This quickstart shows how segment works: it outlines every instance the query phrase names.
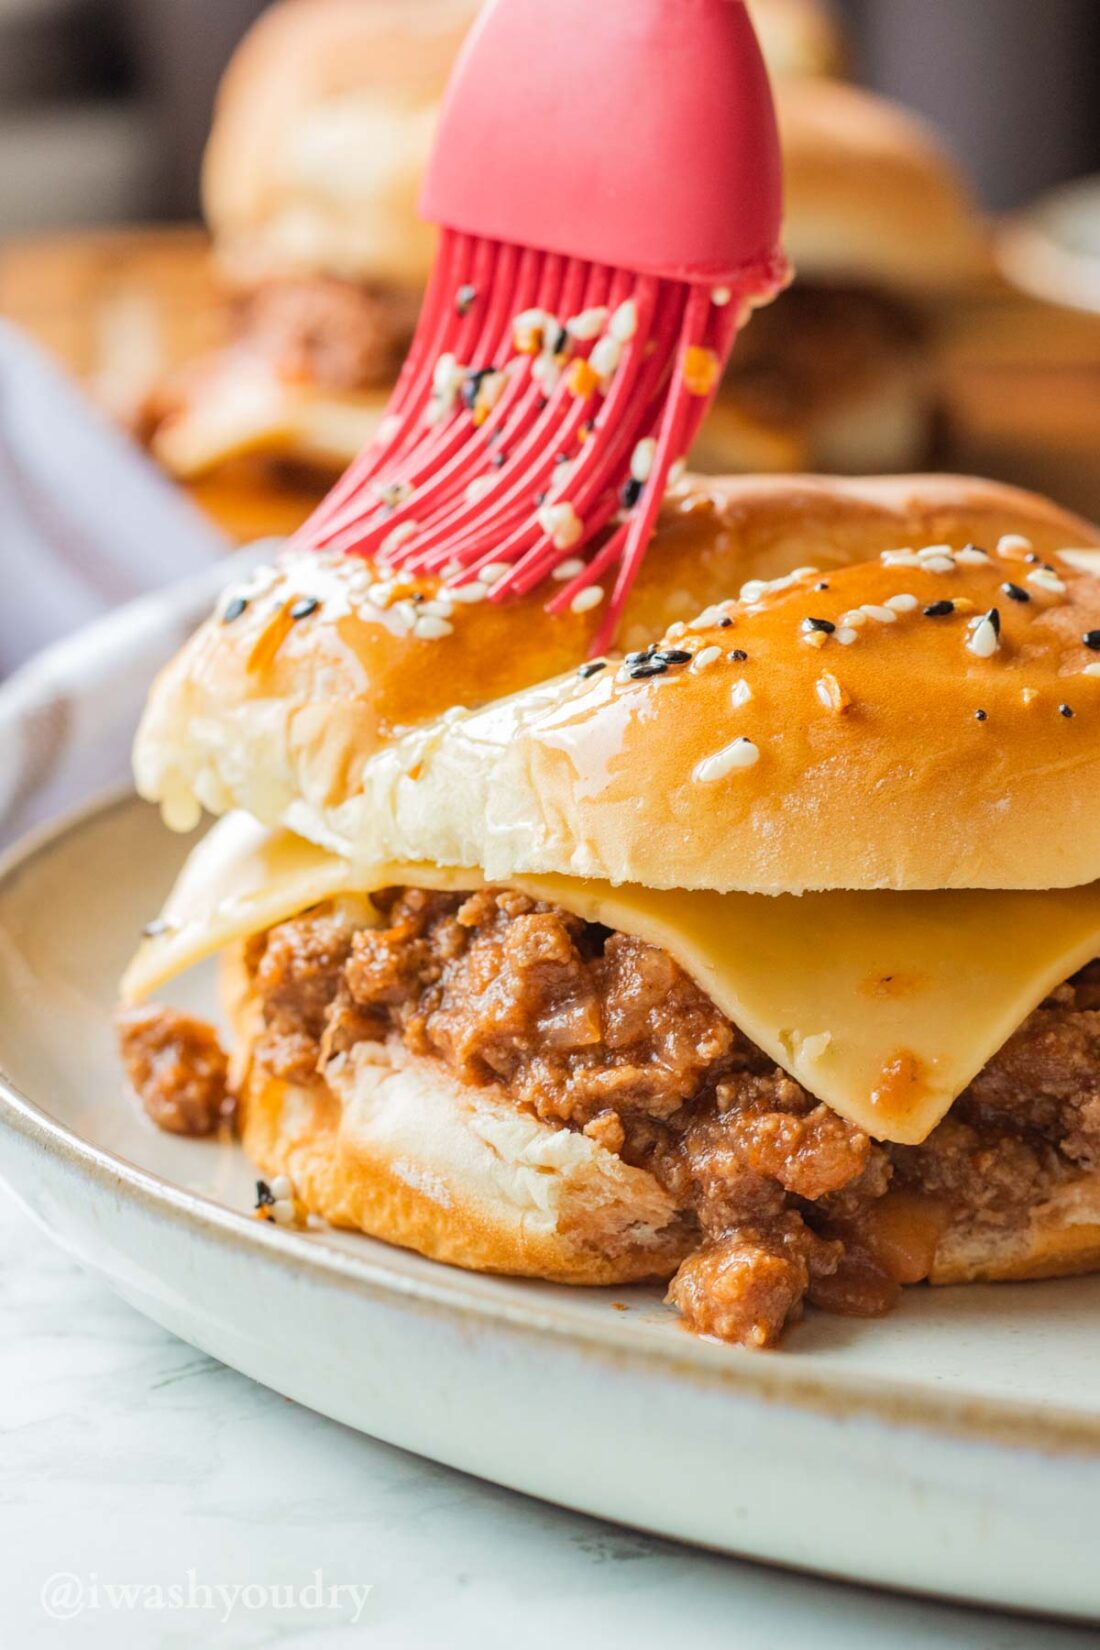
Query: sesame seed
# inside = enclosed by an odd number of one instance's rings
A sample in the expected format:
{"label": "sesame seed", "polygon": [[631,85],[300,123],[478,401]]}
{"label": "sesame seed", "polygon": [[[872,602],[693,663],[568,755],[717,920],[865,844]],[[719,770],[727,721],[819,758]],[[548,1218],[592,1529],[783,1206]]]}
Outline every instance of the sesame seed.
{"label": "sesame seed", "polygon": [[289,1178],[285,1175],[278,1175],[270,1181],[270,1192],[274,1199],[290,1199],[293,1195],[293,1187]]}
{"label": "sesame seed", "polygon": [[606,335],[597,342],[588,359],[588,363],[599,379],[606,380],[612,376],[620,364],[622,353],[622,343],[613,335]]}
{"label": "sesame seed", "polygon": [[593,340],[600,334],[607,322],[609,312],[606,307],[594,307],[583,311],[566,321],[566,332],[572,337],[582,342]]}
{"label": "sesame seed", "polygon": [[421,616],[433,616],[448,619],[452,616],[453,608],[449,595],[422,601],[419,609]]}
{"label": "sesame seed", "polygon": [[880,559],[885,566],[916,568],[922,565],[916,552],[911,549],[886,550],[880,554]]}
{"label": "sesame seed", "polygon": [[923,610],[924,616],[931,618],[937,618],[950,616],[956,611],[955,602],[948,600],[941,600],[926,606]]}
{"label": "sesame seed", "polygon": [[702,649],[694,656],[693,669],[700,670],[705,669],[720,659],[722,651],[718,646],[711,645]]}
{"label": "sesame seed", "polygon": [[170,930],[170,924],[163,918],[157,918],[145,924],[142,929],[142,936],[148,939],[157,938]]}
{"label": "sesame seed", "polygon": [[966,642],[967,649],[976,657],[984,659],[991,658],[998,650],[999,618],[995,619],[996,609],[992,610],[977,621]]}
{"label": "sesame seed", "polygon": [[621,494],[622,503],[626,509],[631,509],[640,501],[644,488],[643,482],[632,476],[623,486]]}
{"label": "sesame seed", "polygon": [[419,523],[408,521],[396,526],[383,542],[380,548],[380,553],[384,556],[391,554],[416,535],[419,530]]}
{"label": "sesame seed", "polygon": [[760,750],[751,740],[742,737],[713,755],[703,760],[696,766],[693,776],[697,782],[708,783],[718,781],[737,771],[744,771],[756,765],[760,757]]}
{"label": "sesame seed", "polygon": [[676,621],[668,627],[666,634],[667,639],[678,639],[684,635],[687,627],[683,621]]}
{"label": "sesame seed", "polygon": [[221,621],[227,624],[233,622],[245,612],[249,604],[246,598],[238,596],[232,599],[222,612]]}
{"label": "sesame seed", "polygon": [[694,656],[690,651],[683,649],[668,649],[662,648],[656,652],[655,657],[668,665],[682,664],[690,662]]}
{"label": "sesame seed", "polygon": [[879,623],[890,624],[897,622],[897,614],[889,607],[873,604],[863,604],[861,610],[866,617]]}
{"label": "sesame seed", "polygon": [[471,284],[464,284],[458,290],[456,297],[456,309],[459,316],[463,317],[467,315],[477,298],[477,288]]}
{"label": "sesame seed", "polygon": [[570,610],[575,614],[583,614],[592,610],[600,604],[604,596],[604,589],[597,585],[592,585],[578,592],[573,598],[570,604]]}
{"label": "sesame seed", "polygon": [[272,1204],[272,1215],[276,1224],[286,1227],[295,1224],[295,1211],[293,1201],[289,1199],[275,1198]]}
{"label": "sesame seed", "polygon": [[977,546],[971,544],[966,546],[955,554],[955,560],[958,565],[969,566],[977,566],[986,565],[991,559],[986,551]]}
{"label": "sesame seed", "polygon": [[1027,575],[1027,582],[1036,586],[1045,592],[1057,595],[1064,594],[1066,590],[1066,585],[1052,569],[1044,566],[1036,569]]}
{"label": "sesame seed", "polygon": [[827,634],[821,631],[811,631],[803,633],[802,639],[805,644],[819,650],[828,644],[829,638]]}
{"label": "sesame seed", "polygon": [[687,465],[686,459],[682,457],[673,462],[668,473],[668,486],[673,487],[678,485],[686,473]]}
{"label": "sesame seed", "polygon": [[413,634],[417,639],[426,640],[439,640],[453,633],[453,626],[445,619],[431,615],[424,615],[416,618],[413,624]]}
{"label": "sesame seed", "polygon": [[275,1200],[270,1187],[263,1179],[255,1181],[255,1206],[257,1210],[271,1206]]}
{"label": "sesame seed", "polygon": [[490,475],[475,476],[465,488],[465,497],[467,501],[473,503],[478,501],[492,491],[496,480]]}
{"label": "sesame seed", "polygon": [[545,505],[539,509],[538,523],[556,549],[565,550],[577,544],[584,535],[584,525],[572,504],[567,501]]}
{"label": "sesame seed", "polygon": [[847,709],[850,704],[850,697],[841,686],[836,677],[828,672],[824,672],[815,685],[817,696],[824,708],[838,714]]}
{"label": "sesame seed", "polygon": [[805,617],[801,623],[801,627],[804,632],[818,632],[828,635],[834,634],[836,627],[835,623],[826,619],[814,617]]}
{"label": "sesame seed", "polygon": [[909,593],[901,593],[887,598],[885,605],[894,611],[900,613],[913,612],[919,605],[918,597]]}
{"label": "sesame seed", "polygon": [[850,646],[856,642],[859,638],[859,633],[856,629],[846,626],[841,626],[835,633],[834,640],[839,644],[843,646]]}
{"label": "sesame seed", "polygon": [[1012,600],[1018,603],[1028,603],[1031,599],[1030,594],[1020,586],[1009,581],[1002,584],[1001,589],[1002,593]]}
{"label": "sesame seed", "polygon": [[748,653],[741,649],[733,649],[728,656],[731,662],[742,663],[748,661]]}
{"label": "sesame seed", "polygon": [[577,675],[581,678],[586,680],[607,668],[607,660],[596,660],[587,662],[578,669]]}
{"label": "sesame seed", "polygon": [[979,709],[975,711],[975,719],[980,722],[985,722],[988,718],[988,713],[983,709]]}
{"label": "sesame seed", "polygon": [[1094,629],[1084,633],[1082,640],[1085,647],[1091,650],[1100,652],[1100,629]]}
{"label": "sesame seed", "polygon": [[450,601],[466,605],[472,605],[483,601],[488,593],[488,585],[478,580],[468,584],[447,589]]}
{"label": "sesame seed", "polygon": [[859,609],[849,611],[841,616],[840,624],[848,628],[855,629],[862,628],[867,622],[867,615]]}
{"label": "sesame seed", "polygon": [[551,577],[554,581],[566,582],[577,576],[584,571],[585,563],[581,558],[568,558],[552,570]]}
{"label": "sesame seed", "polygon": [[1066,719],[1072,719],[1075,713],[1072,707],[1065,703],[1059,704],[1059,714]]}
{"label": "sesame seed", "polygon": [[1025,707],[1030,706],[1038,697],[1037,689],[1026,687],[1021,690],[1021,700]]}
{"label": "sesame seed", "polygon": [[1096,663],[1091,663],[1085,666],[1081,674],[1091,678],[1100,678],[1100,662]]}
{"label": "sesame seed", "polygon": [[657,450],[657,441],[653,438],[646,438],[637,443],[631,456],[631,478],[642,484],[648,480],[652,472]]}
{"label": "sesame seed", "polygon": [[668,669],[667,665],[655,656],[646,660],[637,663],[628,669],[627,675],[633,680],[640,680],[658,676],[665,674]]}
{"label": "sesame seed", "polygon": [[742,707],[753,699],[753,690],[748,681],[743,679],[735,684],[731,694],[731,703],[733,708],[737,709]]}
{"label": "sesame seed", "polygon": [[289,615],[292,620],[300,620],[312,615],[320,606],[319,598],[308,596],[300,599],[293,603],[289,610]]}
{"label": "sesame seed", "polygon": [[1032,542],[1028,538],[1018,534],[1005,534],[999,540],[996,548],[996,552],[999,557],[1010,559],[1022,557],[1033,551]]}
{"label": "sesame seed", "polygon": [[956,564],[952,557],[944,556],[931,556],[933,557],[922,558],[920,564],[923,570],[937,574],[945,574],[955,572]]}
{"label": "sesame seed", "polygon": [[711,293],[711,302],[717,307],[722,308],[727,307],[732,300],[732,289],[727,286],[720,286],[713,289]]}
{"label": "sesame seed", "polygon": [[480,569],[478,577],[491,587],[511,571],[510,565],[503,563],[492,563]]}
{"label": "sesame seed", "polygon": [[635,336],[638,328],[638,311],[636,302],[632,299],[628,299],[617,308],[611,317],[609,331],[611,338],[620,344],[628,342]]}
{"label": "sesame seed", "polygon": [[827,581],[823,580],[814,585],[814,590],[817,592],[827,592],[830,588],[830,587]]}

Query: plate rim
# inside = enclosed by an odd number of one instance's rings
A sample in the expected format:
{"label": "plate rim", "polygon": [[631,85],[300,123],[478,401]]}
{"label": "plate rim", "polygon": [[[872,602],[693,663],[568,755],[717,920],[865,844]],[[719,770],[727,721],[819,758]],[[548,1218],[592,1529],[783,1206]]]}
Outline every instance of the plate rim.
{"label": "plate rim", "polygon": [[[620,1368],[624,1361],[654,1377],[670,1377],[728,1393],[729,1399],[782,1405],[840,1420],[865,1419],[1018,1450],[1100,1455],[1100,1415],[1010,1397],[948,1392],[897,1377],[799,1369],[797,1348],[771,1353],[754,1352],[684,1335],[683,1345],[662,1345],[637,1337],[625,1320],[587,1321],[532,1294],[530,1301],[476,1292],[465,1285],[463,1270],[433,1263],[439,1276],[413,1278],[368,1255],[356,1256],[323,1242],[309,1244],[95,1144],[49,1114],[11,1077],[0,1045],[0,1128],[11,1129],[62,1165],[85,1175],[102,1191],[123,1192],[149,1211],[209,1240],[249,1252],[259,1264],[279,1266],[344,1290],[367,1291],[383,1304],[404,1303],[419,1310],[486,1321],[508,1332],[566,1341]],[[39,859],[88,826],[141,802],[132,789],[115,787],[25,835],[0,856],[0,896]]]}

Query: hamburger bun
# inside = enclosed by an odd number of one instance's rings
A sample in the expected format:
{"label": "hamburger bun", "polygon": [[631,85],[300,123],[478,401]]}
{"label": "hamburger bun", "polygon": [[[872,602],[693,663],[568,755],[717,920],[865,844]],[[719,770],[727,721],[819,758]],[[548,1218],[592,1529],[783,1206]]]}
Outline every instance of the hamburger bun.
{"label": "hamburger bun", "polygon": [[770,74],[776,78],[803,76],[835,75],[843,67],[844,45],[830,0],[747,0],[749,10]]}
{"label": "hamburger bun", "polygon": [[[252,576],[234,588],[156,682],[136,745],[135,766],[140,791],[182,826],[194,823],[201,805],[219,813],[239,806],[270,825],[308,812],[313,822],[344,805],[365,760],[387,742],[459,705],[475,708],[582,664],[599,622],[596,613],[550,616],[543,608],[553,585],[516,604],[454,604],[444,634],[426,640],[415,633],[403,584],[370,597],[374,575],[369,563],[306,554]],[[624,617],[620,651],[644,647],[674,622],[686,622],[753,579],[774,580],[810,563],[828,572],[869,558],[890,546],[979,543],[992,547],[1006,533],[1024,534],[1044,559],[1066,545],[1096,546],[1100,539],[1091,527],[1043,499],[1000,484],[957,477],[914,476],[841,481],[814,477],[691,479],[670,496]],[[293,602],[313,593],[322,605],[299,623],[288,616]],[[420,580],[409,588],[432,600],[438,585]],[[883,582],[874,568],[859,577]]]}

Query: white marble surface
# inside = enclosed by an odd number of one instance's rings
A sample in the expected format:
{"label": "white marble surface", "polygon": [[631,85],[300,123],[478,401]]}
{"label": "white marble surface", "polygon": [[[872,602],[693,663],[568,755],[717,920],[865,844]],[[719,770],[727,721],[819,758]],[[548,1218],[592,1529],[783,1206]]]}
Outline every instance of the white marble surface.
{"label": "white marble surface", "polygon": [[217,1364],[139,1316],[52,1247],[0,1190],[0,1643],[27,1650],[40,1646],[170,1647],[209,1643],[231,1650],[367,1644],[397,1650],[619,1645],[640,1649],[690,1641],[693,1650],[771,1650],[792,1645],[840,1650],[1064,1650],[1098,1644],[1096,1633],[881,1596],[705,1555],[540,1505],[383,1446],[311,1414]]}

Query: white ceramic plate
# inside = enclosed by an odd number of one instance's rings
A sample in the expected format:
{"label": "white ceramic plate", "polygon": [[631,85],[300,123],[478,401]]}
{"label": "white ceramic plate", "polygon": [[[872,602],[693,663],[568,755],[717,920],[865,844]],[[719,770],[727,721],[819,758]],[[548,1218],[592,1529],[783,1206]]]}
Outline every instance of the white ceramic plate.
{"label": "white ceramic plate", "polygon": [[[164,831],[152,810],[129,798],[93,807],[15,852],[0,873],[0,1173],[53,1237],[159,1323],[260,1381],[343,1422],[456,1467],[563,1504],[710,1546],[846,1577],[1006,1606],[1100,1616],[1100,1576],[1093,1535],[1100,1498],[1100,1279],[1015,1287],[911,1292],[893,1318],[871,1323],[813,1316],[778,1354],[753,1354],[692,1339],[651,1291],[577,1291],[460,1273],[359,1237],[282,1232],[249,1219],[252,1174],[237,1149],[159,1135],[124,1097],[109,1024],[116,979],[143,923],[156,909],[188,845]],[[39,791],[57,764],[41,762],[44,720],[24,682],[18,696],[0,694],[0,764],[19,744],[36,772],[8,790]],[[98,693],[111,701],[119,728],[127,670],[151,645],[140,624],[110,625],[117,661],[81,703],[82,726],[93,729]],[[85,645],[74,677],[55,665],[38,675],[52,693],[76,691],[96,648]],[[197,973],[173,998],[209,1012],[211,982]]]}
{"label": "white ceramic plate", "polygon": [[1096,313],[1100,311],[1100,174],[1063,185],[1040,198],[1023,212],[1007,221],[996,238],[1000,265],[1007,278],[1027,292],[1046,301]]}

